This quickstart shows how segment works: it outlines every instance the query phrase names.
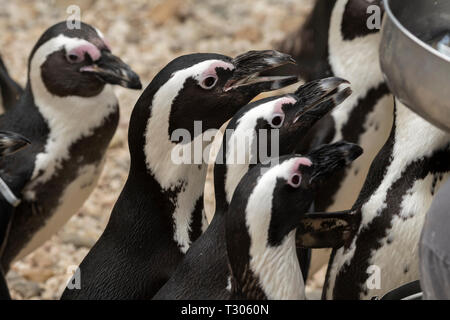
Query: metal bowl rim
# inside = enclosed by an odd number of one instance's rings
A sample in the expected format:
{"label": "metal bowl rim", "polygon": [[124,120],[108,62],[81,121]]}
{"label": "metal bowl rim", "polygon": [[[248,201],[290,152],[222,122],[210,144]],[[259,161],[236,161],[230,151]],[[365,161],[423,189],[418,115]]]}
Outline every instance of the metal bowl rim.
{"label": "metal bowl rim", "polygon": [[448,62],[450,62],[450,57],[433,48],[433,47],[427,44],[416,36],[402,25],[399,20],[395,17],[389,5],[389,0],[383,0],[384,4],[385,10],[389,18],[400,31],[404,34],[411,40],[416,43],[423,48],[431,53]]}

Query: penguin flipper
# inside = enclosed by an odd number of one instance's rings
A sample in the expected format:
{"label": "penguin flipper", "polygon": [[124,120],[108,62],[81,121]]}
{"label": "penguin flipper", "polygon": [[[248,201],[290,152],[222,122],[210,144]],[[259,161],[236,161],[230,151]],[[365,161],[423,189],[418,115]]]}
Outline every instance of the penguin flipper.
{"label": "penguin flipper", "polygon": [[355,210],[347,210],[347,211],[324,213],[309,213],[304,216],[297,228],[296,237],[296,243],[297,247],[310,248],[337,248],[341,247],[351,239],[360,222],[360,218],[359,211]]}
{"label": "penguin flipper", "polygon": [[6,111],[12,108],[18,101],[24,90],[15,80],[10,77],[7,69],[0,55],[0,90],[3,110]]}

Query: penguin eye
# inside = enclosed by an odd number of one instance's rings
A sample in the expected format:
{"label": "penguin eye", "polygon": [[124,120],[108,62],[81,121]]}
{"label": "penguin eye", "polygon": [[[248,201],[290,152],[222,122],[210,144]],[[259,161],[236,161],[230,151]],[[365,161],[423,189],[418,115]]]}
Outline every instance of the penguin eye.
{"label": "penguin eye", "polygon": [[273,115],[270,121],[270,125],[274,128],[279,128],[283,125],[284,121],[284,115],[282,114],[277,113]]}
{"label": "penguin eye", "polygon": [[204,89],[210,90],[211,89],[215,86],[218,80],[217,76],[213,75],[208,75],[200,82],[200,86]]}
{"label": "penguin eye", "polygon": [[302,179],[301,180],[301,175],[297,173],[294,173],[289,179],[288,184],[294,188],[298,188],[300,186]]}
{"label": "penguin eye", "polygon": [[67,55],[67,59],[69,62],[70,63],[79,63],[83,61],[84,59],[84,57],[73,52],[69,52]]}

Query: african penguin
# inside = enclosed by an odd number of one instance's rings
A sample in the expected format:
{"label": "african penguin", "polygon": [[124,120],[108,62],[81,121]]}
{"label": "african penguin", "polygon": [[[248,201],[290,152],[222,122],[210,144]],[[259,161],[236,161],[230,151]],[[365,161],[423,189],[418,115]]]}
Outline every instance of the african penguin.
{"label": "african penguin", "polygon": [[0,159],[0,176],[11,189],[18,190],[22,202],[16,209],[8,240],[2,259],[3,266],[6,270],[12,261],[23,257],[38,247],[60,228],[82,205],[94,188],[102,170],[104,155],[117,126],[119,115],[118,101],[113,91],[112,83],[134,89],[142,88],[139,78],[128,66],[112,53],[101,33],[90,25],[80,23],[80,29],[68,29],[65,22],[60,22],[46,30],[32,50],[29,60],[27,85],[18,102],[0,118],[0,130],[10,130],[26,136],[32,143],[30,147],[14,154]]}
{"label": "african penguin", "polygon": [[[18,205],[19,200],[17,199],[15,190],[11,190],[0,177],[0,257],[1,257],[11,220],[13,216],[15,207]],[[12,132],[0,131],[0,158],[18,151],[22,149],[30,144],[29,140],[18,134]],[[0,265],[0,300],[6,300],[10,299],[10,296],[3,269]]]}
{"label": "african penguin", "polygon": [[2,57],[0,55],[0,113],[2,113],[6,110],[8,110],[14,106],[18,101],[23,91],[21,87],[15,80],[10,77],[6,66],[3,61]]}
{"label": "african penguin", "polygon": [[[332,177],[329,183],[318,191],[314,204],[315,210],[329,212],[348,209],[353,205],[362,187],[372,161],[387,140],[393,121],[393,99],[384,80],[379,63],[378,44],[381,36],[377,28],[368,28],[367,21],[374,13],[368,13],[369,6],[375,6],[379,9],[380,17],[384,12],[381,0],[368,1],[364,0],[318,0],[306,24],[300,28],[296,38],[289,37],[281,48],[289,48],[289,43],[302,43],[291,47],[287,52],[296,58],[303,77],[307,79],[332,75],[349,80],[352,85],[353,95],[339,107],[316,124],[296,151],[301,154],[320,144],[343,140],[359,144],[364,150],[364,154],[349,166]],[[313,264],[319,267],[328,261],[329,253],[313,253]]]}
{"label": "african penguin", "polygon": [[[219,54],[196,53],[179,57],[172,61],[157,74],[136,103],[130,120],[129,141],[131,165],[127,182],[113,210],[108,224],[103,234],[80,265],[81,290],[65,290],[62,299],[150,299],[170,277],[193,241],[199,237],[206,226],[206,219],[203,208],[203,194],[207,165],[201,156],[192,158],[190,152],[198,146],[207,148],[218,129],[242,107],[261,92],[280,88],[298,81],[297,75],[267,76],[263,74],[274,68],[294,62],[289,56],[275,51],[250,51],[233,59]],[[172,155],[179,155],[181,146],[185,150],[189,161],[180,161]]]}
{"label": "african penguin", "polygon": [[348,164],[361,154],[362,149],[354,144],[340,142],[335,144],[323,146],[303,157],[293,155],[281,157],[278,164],[272,167],[257,165],[245,175],[237,187],[225,217],[226,248],[231,274],[231,299],[257,300],[266,299],[305,299],[304,285],[296,253],[296,229],[312,204],[315,190],[321,187],[334,171]]}
{"label": "african penguin", "polygon": [[369,299],[375,296],[380,296],[406,283],[419,279],[419,267],[418,244],[425,216],[437,191],[450,175],[450,134],[435,127],[411,111],[400,102],[396,100],[394,123],[388,140],[373,162],[362,190],[352,209],[361,216],[361,222],[356,232],[343,247],[333,252],[328,268],[323,297],[327,299]]}
{"label": "african penguin", "polygon": [[[227,299],[230,293],[227,289],[229,274],[227,266],[224,221],[226,212],[236,187],[243,176],[255,164],[269,161],[260,156],[273,156],[291,154],[298,142],[314,123],[347,98],[351,94],[350,87],[340,91],[335,90],[346,81],[338,78],[329,78],[309,83],[302,86],[294,93],[262,99],[252,103],[240,109],[227,125],[221,148],[215,163],[214,174],[216,209],[212,220],[205,232],[190,248],[173,275],[155,296],[154,299]],[[275,143],[278,148],[273,155],[272,147]]]}

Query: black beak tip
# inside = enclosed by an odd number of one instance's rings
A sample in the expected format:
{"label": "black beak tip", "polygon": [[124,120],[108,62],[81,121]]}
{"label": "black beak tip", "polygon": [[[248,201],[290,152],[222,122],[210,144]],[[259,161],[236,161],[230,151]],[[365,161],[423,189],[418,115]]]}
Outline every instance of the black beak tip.
{"label": "black beak tip", "polygon": [[142,89],[142,83],[141,83],[139,75],[130,69],[131,70],[127,70],[126,75],[126,79],[125,83],[123,83],[124,86],[130,89],[138,90]]}
{"label": "black beak tip", "polygon": [[138,76],[137,79],[134,80],[129,83],[128,88],[136,90],[141,90],[143,86],[142,85],[141,81],[140,80]]}
{"label": "black beak tip", "polygon": [[347,162],[349,163],[355,160],[360,156],[363,154],[363,148],[356,144],[349,144],[347,154]]}

